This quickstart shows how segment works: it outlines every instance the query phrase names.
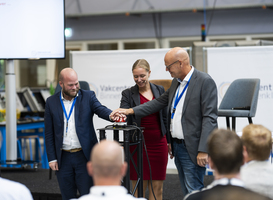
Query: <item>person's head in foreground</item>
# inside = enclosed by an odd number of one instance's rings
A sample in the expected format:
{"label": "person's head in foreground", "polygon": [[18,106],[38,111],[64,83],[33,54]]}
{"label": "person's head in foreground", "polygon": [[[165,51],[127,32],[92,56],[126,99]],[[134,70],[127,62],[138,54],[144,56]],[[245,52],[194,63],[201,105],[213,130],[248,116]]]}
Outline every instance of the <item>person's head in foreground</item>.
{"label": "person's head in foreground", "polygon": [[114,141],[104,140],[99,143],[95,145],[91,153],[90,161],[87,164],[87,168],[89,175],[93,177],[94,183],[95,186],[102,185],[120,185],[121,183],[121,179],[125,176],[127,168],[127,164],[124,160],[124,157],[123,150],[120,145],[116,142]]}
{"label": "person's head in foreground", "polygon": [[241,137],[243,144],[244,150],[245,162],[248,162],[252,160],[263,161],[267,160],[269,158],[272,147],[272,136],[271,131],[266,128],[262,125],[250,124],[243,129],[242,137]]}
{"label": "person's head in foreground", "polygon": [[214,171],[215,179],[219,179],[224,177],[228,178],[235,177],[239,175],[240,169],[243,163],[243,147],[242,142],[235,132],[229,130],[223,129],[215,129],[210,135],[208,139],[208,143],[209,161],[210,166]]}

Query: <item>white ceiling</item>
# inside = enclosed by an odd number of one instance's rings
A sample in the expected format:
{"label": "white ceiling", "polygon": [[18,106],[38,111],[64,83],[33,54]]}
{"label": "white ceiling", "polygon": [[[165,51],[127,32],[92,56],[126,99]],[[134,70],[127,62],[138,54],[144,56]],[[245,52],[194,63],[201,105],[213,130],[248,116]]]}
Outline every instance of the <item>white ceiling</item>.
{"label": "white ceiling", "polygon": [[161,12],[182,11],[191,10],[195,9],[198,10],[209,9],[224,9],[233,8],[256,7],[260,7],[264,5],[269,6],[273,6],[273,0],[65,0],[65,11],[67,17],[80,16],[103,15],[114,14],[137,13]]}

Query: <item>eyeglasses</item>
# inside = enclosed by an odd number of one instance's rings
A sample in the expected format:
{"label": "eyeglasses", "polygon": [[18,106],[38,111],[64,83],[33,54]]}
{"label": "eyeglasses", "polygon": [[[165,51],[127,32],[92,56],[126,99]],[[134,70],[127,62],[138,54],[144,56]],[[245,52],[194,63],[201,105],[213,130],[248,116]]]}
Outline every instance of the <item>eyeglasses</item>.
{"label": "eyeglasses", "polygon": [[176,63],[180,61],[178,60],[177,60],[171,64],[165,67],[168,69],[169,71],[171,67],[171,66]]}

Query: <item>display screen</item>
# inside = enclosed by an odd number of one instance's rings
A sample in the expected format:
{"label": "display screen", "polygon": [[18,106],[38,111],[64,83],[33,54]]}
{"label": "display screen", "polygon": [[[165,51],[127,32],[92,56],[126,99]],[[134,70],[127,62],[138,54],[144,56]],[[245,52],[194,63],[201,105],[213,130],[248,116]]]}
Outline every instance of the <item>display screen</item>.
{"label": "display screen", "polygon": [[0,0],[0,59],[26,59],[65,58],[65,39],[64,30],[65,26],[64,5],[64,0]]}

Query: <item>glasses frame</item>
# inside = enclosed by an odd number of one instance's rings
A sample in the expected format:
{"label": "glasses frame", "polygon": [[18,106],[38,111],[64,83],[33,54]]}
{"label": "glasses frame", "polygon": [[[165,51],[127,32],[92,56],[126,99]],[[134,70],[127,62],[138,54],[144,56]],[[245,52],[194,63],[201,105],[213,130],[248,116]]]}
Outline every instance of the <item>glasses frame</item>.
{"label": "glasses frame", "polygon": [[165,67],[169,70],[170,70],[171,66],[176,63],[180,61],[181,60],[176,60],[176,61]]}

